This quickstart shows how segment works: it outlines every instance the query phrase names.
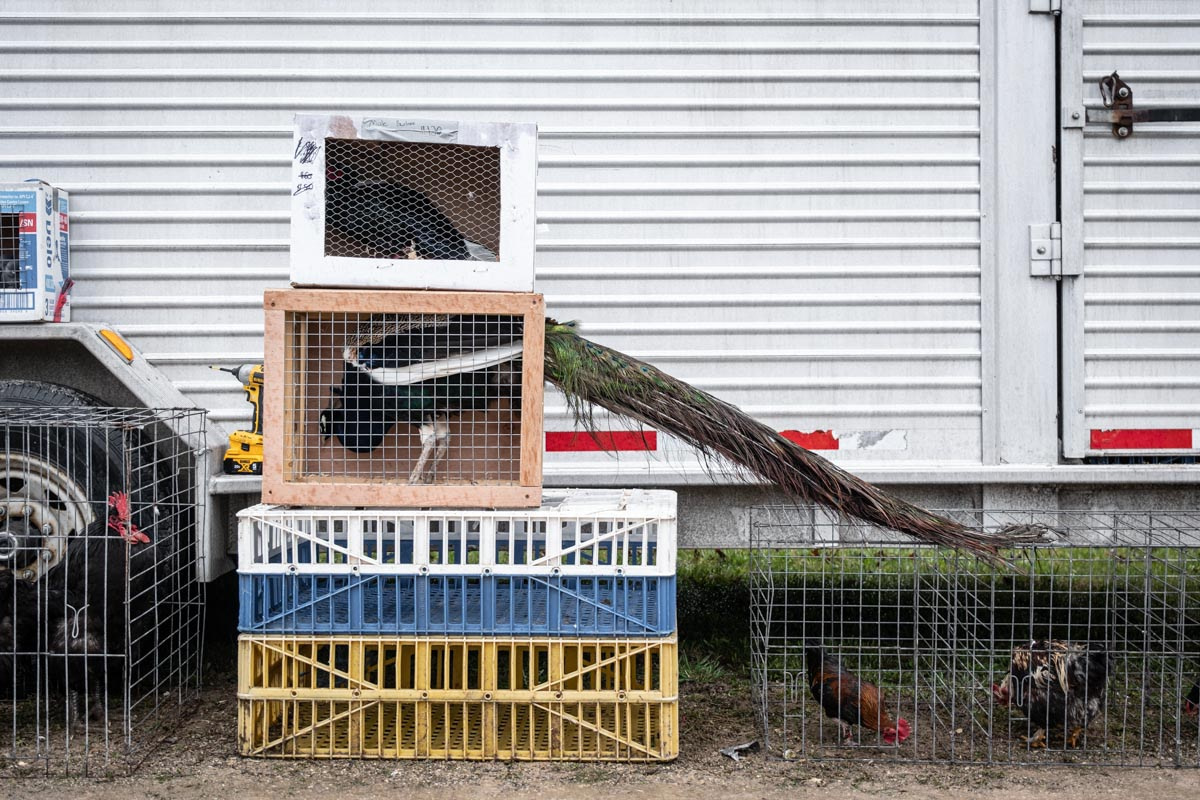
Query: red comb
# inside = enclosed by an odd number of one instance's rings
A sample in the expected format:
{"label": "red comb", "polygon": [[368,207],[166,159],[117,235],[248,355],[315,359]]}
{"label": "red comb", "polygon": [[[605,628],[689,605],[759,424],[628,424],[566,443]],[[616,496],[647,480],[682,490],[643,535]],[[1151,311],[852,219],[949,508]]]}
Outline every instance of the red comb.
{"label": "red comb", "polygon": [[115,513],[109,516],[108,527],[116,532],[129,543],[150,543],[150,538],[131,523],[128,495],[120,490],[111,494],[108,499],[108,503]]}

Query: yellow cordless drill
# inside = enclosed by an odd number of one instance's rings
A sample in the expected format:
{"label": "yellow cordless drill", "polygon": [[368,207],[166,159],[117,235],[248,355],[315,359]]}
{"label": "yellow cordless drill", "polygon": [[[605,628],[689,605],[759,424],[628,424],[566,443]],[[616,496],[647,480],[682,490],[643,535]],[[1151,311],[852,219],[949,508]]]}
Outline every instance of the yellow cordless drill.
{"label": "yellow cordless drill", "polygon": [[224,456],[223,463],[223,471],[228,474],[242,474],[261,475],[263,458],[262,393],[264,371],[262,364],[244,364],[237,367],[228,368],[215,366],[211,367],[232,374],[242,383],[247,399],[253,407],[253,431],[239,430],[231,434],[229,438],[230,445]]}

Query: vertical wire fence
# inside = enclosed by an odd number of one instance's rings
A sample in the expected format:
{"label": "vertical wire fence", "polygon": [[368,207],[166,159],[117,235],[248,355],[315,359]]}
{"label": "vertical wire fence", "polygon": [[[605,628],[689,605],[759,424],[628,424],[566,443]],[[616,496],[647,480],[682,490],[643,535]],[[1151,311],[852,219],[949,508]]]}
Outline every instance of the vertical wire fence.
{"label": "vertical wire fence", "polygon": [[[1013,567],[997,567],[969,554],[917,543],[899,534],[810,507],[756,507],[751,514],[752,667],[755,702],[767,748],[788,758],[897,760],[909,762],[1200,766],[1195,708],[1200,678],[1200,514],[1175,512],[951,511],[941,512],[969,525],[992,529],[1015,523],[1040,523],[1054,530],[1053,542],[1003,553]],[[830,707],[835,718],[865,695],[881,697],[882,720],[843,727],[816,701],[810,681],[822,668],[808,663],[805,649],[819,648],[846,673],[875,688],[861,686]],[[901,742],[885,733],[903,717],[912,732]]]}

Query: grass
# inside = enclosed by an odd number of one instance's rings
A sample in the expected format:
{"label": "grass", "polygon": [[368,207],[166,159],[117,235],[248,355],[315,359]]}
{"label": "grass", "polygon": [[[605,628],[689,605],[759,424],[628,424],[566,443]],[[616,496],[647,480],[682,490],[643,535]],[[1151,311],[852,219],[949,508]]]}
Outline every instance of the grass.
{"label": "grass", "polygon": [[[1142,633],[1163,638],[1162,646],[1177,647],[1169,639],[1178,634],[1187,652],[1200,652],[1200,559],[1193,548],[1042,547],[1012,554],[1015,570],[997,570],[975,558],[944,549],[890,545],[883,547],[833,547],[781,550],[681,550],[677,563],[677,595],[681,678],[705,681],[749,675],[751,639],[750,612],[755,586],[771,588],[770,602],[782,605],[790,636],[798,635],[801,621],[823,638],[869,649],[882,641],[903,642],[945,635],[948,624],[963,641],[993,642],[1000,653],[1016,641],[1046,636],[1095,641],[1126,641],[1132,649],[1140,649]],[[971,609],[957,617],[947,609]]]}
{"label": "grass", "polygon": [[[680,676],[682,680],[698,680],[713,679],[719,669],[725,672],[725,677],[749,676],[750,642],[749,611],[750,591],[748,551],[690,550],[680,552],[677,561],[677,611],[680,648]],[[698,677],[690,678],[685,676],[685,662],[689,671]]]}

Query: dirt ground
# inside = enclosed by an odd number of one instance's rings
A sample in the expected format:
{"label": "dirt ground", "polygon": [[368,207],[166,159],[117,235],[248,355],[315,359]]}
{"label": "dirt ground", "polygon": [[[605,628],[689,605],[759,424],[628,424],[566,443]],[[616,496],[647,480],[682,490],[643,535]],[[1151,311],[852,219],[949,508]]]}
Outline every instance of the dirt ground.
{"label": "dirt ground", "polygon": [[884,760],[841,763],[785,760],[759,752],[735,762],[717,752],[722,747],[756,738],[755,723],[745,686],[685,684],[681,695],[681,757],[670,764],[572,764],[250,760],[236,756],[236,707],[233,679],[229,677],[209,683],[185,721],[146,756],[133,774],[89,777],[50,775],[31,766],[24,776],[0,780],[0,797],[198,800],[202,798],[322,798],[351,800],[395,793],[416,800],[454,796],[524,798],[687,798],[693,800],[812,797],[833,799],[866,797],[989,798],[1143,798],[1192,800],[1200,795],[1200,770],[1157,769],[964,767],[894,764]]}

